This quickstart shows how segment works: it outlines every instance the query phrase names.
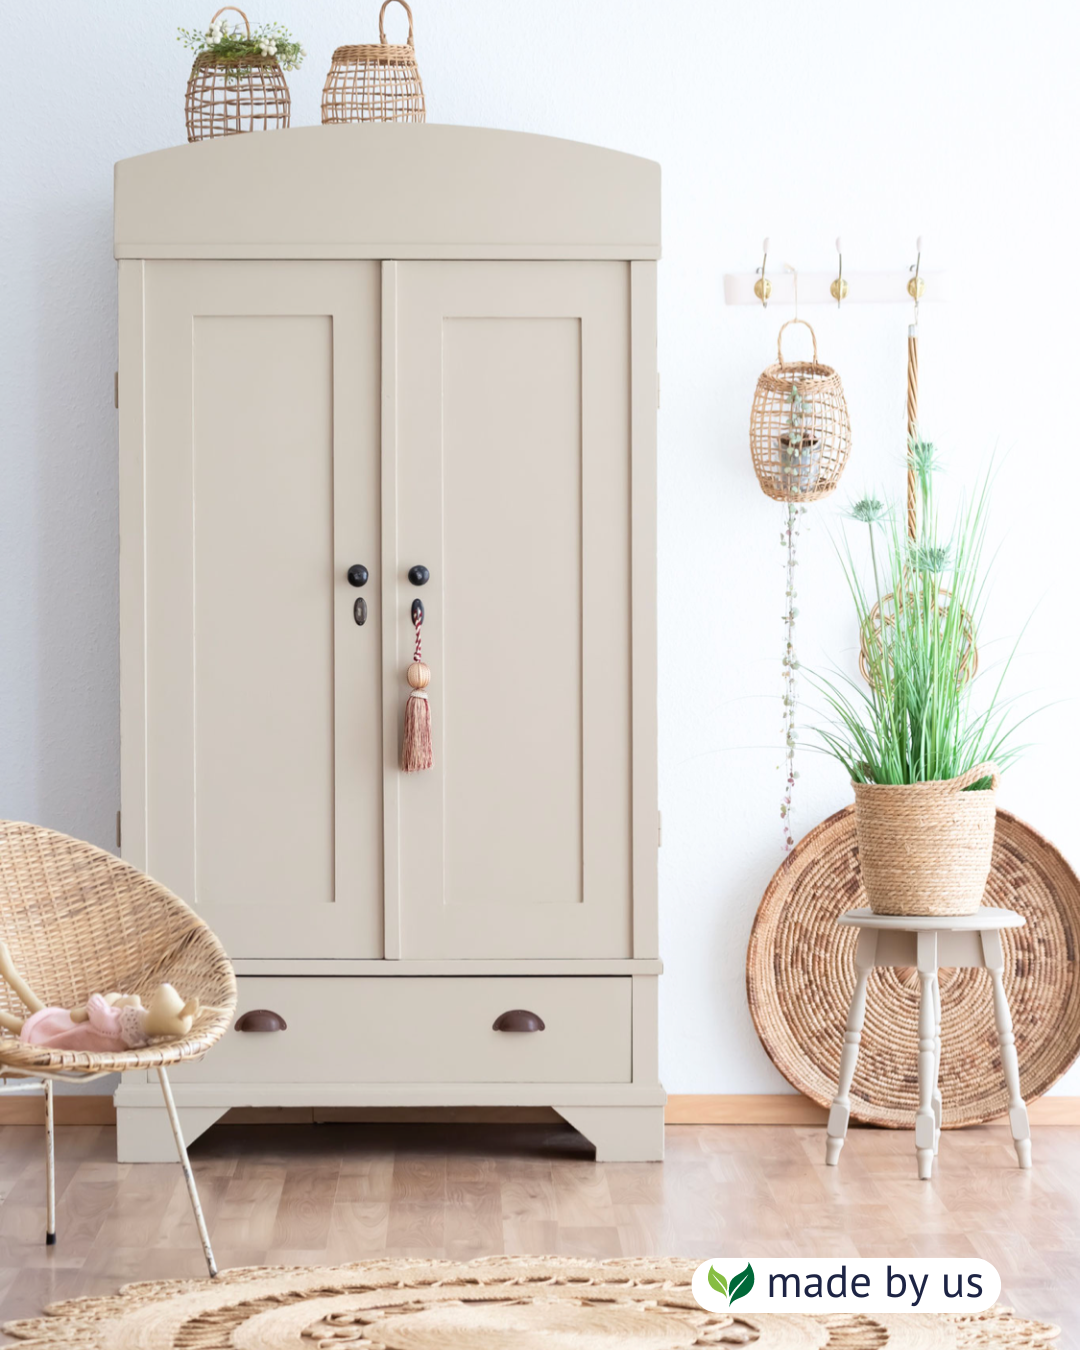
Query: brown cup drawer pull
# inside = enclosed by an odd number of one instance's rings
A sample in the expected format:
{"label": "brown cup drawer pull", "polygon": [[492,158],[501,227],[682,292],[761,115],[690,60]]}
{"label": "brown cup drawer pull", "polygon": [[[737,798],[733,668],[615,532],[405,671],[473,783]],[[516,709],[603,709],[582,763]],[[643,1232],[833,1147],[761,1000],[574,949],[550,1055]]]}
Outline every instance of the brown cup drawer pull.
{"label": "brown cup drawer pull", "polygon": [[493,1030],[503,1032],[536,1032],[545,1030],[545,1023],[537,1014],[526,1010],[517,1009],[505,1012],[498,1017],[493,1024]]}
{"label": "brown cup drawer pull", "polygon": [[287,1024],[284,1018],[277,1013],[270,1010],[261,1009],[248,1011],[240,1016],[235,1024],[235,1030],[239,1032],[254,1032],[261,1033],[287,1031]]}

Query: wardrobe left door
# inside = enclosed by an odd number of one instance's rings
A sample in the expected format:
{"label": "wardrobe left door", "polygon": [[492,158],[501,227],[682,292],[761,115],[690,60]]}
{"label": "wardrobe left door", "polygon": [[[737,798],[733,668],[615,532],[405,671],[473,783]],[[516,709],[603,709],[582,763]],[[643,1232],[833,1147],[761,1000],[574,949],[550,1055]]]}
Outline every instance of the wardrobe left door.
{"label": "wardrobe left door", "polygon": [[[315,261],[154,261],[143,264],[145,740],[146,869],[197,910],[236,958],[375,957],[383,955],[382,736],[379,589],[380,528],[380,280],[378,263]],[[346,577],[354,563],[368,568],[368,583],[355,588]]]}

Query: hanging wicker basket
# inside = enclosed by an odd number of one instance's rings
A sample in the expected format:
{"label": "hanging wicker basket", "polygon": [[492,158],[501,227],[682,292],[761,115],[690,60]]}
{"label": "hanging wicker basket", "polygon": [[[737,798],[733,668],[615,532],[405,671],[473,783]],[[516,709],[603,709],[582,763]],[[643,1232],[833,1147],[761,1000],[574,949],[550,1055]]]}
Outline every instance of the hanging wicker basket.
{"label": "hanging wicker basket", "polygon": [[[196,56],[186,89],[185,112],[188,142],[194,142],[259,130],[279,129],[290,126],[290,93],[276,56],[249,55],[224,57],[205,50]],[[224,6],[216,12],[210,24],[228,9],[240,15],[250,36],[250,26],[246,14],[235,6]]]}
{"label": "hanging wicker basket", "polygon": [[[995,798],[999,780],[995,765],[983,763],[952,779],[905,785],[853,784],[860,871],[871,910],[878,914],[914,916],[956,916],[976,913],[982,904],[992,859],[995,828]],[[983,790],[964,790],[983,778],[991,778],[991,788]]]}
{"label": "hanging wicker basket", "polygon": [[[816,336],[811,326],[799,318],[784,323],[778,335],[778,362],[766,369],[758,379],[751,413],[750,442],[755,471],[763,491],[773,500],[806,503],[830,494],[838,484],[850,451],[851,429],[841,380],[835,370],[818,362]],[[794,322],[809,328],[813,342],[812,362],[785,362],[782,351],[782,332]]]}
{"label": "hanging wicker basket", "polygon": [[323,123],[394,122],[426,122],[426,109],[423,87],[415,55],[412,12],[405,0],[397,0],[408,14],[409,28],[406,45],[394,45],[387,42],[384,25],[384,14],[391,0],[384,0],[379,16],[379,44],[342,46],[335,50],[324,87],[321,106]]}

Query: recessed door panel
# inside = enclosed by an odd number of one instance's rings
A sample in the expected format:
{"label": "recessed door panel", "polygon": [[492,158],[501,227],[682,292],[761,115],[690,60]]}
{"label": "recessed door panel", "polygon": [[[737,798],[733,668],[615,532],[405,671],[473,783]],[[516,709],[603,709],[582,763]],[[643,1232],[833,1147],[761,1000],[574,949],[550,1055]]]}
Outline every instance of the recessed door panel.
{"label": "recessed door panel", "polygon": [[[396,574],[384,576],[385,600],[399,615],[383,678],[398,687],[397,726],[406,691],[403,676],[411,651],[410,603],[415,595],[424,600],[423,652],[432,669],[433,771],[407,776],[388,764],[388,848],[395,851],[399,879],[387,902],[397,906],[403,956],[621,956],[630,954],[630,835],[629,272],[623,263],[498,263],[402,263],[395,266]],[[410,586],[407,571],[420,562],[432,575],[423,589]]]}
{"label": "recessed door panel", "polygon": [[146,400],[148,869],[202,913],[235,957],[382,955],[381,752],[381,662],[379,624],[355,624],[348,565],[365,561],[376,575],[379,552],[378,270],[376,264],[209,262],[148,264]]}
{"label": "recessed door panel", "polygon": [[[451,907],[577,905],[583,902],[582,847],[581,343],[579,318],[447,318],[443,331],[443,578],[441,679],[445,713],[440,730],[445,834],[444,904]],[[479,503],[488,503],[483,530],[476,512]]]}

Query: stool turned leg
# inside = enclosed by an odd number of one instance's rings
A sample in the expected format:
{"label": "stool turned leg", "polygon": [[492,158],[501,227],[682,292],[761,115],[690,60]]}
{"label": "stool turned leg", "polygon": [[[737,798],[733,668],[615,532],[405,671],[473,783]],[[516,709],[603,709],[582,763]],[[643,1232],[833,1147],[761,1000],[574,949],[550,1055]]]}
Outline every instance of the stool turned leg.
{"label": "stool turned leg", "polygon": [[933,1103],[937,1050],[936,1018],[937,952],[937,933],[931,931],[917,933],[918,973],[920,985],[918,1080],[919,1088],[919,1103],[915,1128],[915,1140],[919,1179],[931,1179],[936,1140],[937,1126]]}
{"label": "stool turned leg", "polygon": [[942,1020],[940,980],[936,978],[933,985],[935,1022],[935,1064],[934,1068],[932,1104],[935,1118],[935,1138],[934,1151],[936,1156],[938,1151],[942,1122],[942,1097],[940,1089],[940,1078],[942,1043]]}
{"label": "stool turned leg", "polygon": [[995,1020],[1000,1047],[1003,1071],[1009,1095],[1009,1123],[1019,1165],[1023,1169],[1031,1168],[1031,1145],[1028,1112],[1021,1094],[1018,1059],[1011,1016],[1003,981],[1004,960],[1000,932],[994,930],[981,933],[985,964],[992,977]]}
{"label": "stool turned leg", "polygon": [[850,1091],[856,1067],[865,1015],[868,978],[874,965],[877,937],[876,930],[861,928],[856,949],[855,960],[857,979],[848,1015],[841,1060],[837,1095],[832,1102],[827,1125],[826,1165],[836,1166],[846,1137],[850,1115]]}

